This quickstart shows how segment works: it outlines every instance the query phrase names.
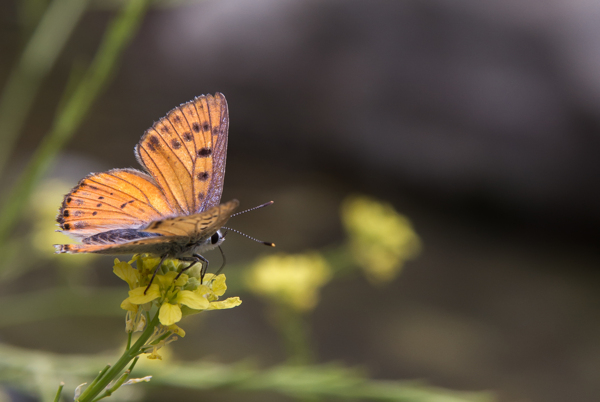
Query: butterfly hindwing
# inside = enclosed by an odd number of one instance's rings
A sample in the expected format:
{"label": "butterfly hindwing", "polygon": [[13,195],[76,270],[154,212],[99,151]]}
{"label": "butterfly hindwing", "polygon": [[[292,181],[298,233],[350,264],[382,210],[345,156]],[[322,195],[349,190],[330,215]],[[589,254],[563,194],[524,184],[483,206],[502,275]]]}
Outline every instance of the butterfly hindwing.
{"label": "butterfly hindwing", "polygon": [[177,236],[166,237],[162,236],[157,236],[130,241],[122,243],[108,244],[71,244],[55,245],[55,253],[62,253],[76,254],[81,253],[90,253],[114,255],[125,254],[141,254],[145,253],[157,255],[162,255],[167,254],[173,250],[173,244],[182,244],[189,241],[189,237],[185,236],[181,237]]}
{"label": "butterfly hindwing", "polygon": [[232,200],[199,213],[191,215],[169,218],[153,222],[142,230],[145,232],[159,234],[165,236],[187,236],[194,242],[200,241],[211,236],[226,223],[239,204],[238,200]]}
{"label": "butterfly hindwing", "polygon": [[57,221],[63,232],[75,238],[82,239],[107,230],[123,228],[138,228],[146,225],[150,222],[166,216],[173,216],[176,212],[171,207],[167,199],[151,177],[144,173],[133,169],[115,169],[107,172],[91,174],[85,178],[65,196],[57,217]]}

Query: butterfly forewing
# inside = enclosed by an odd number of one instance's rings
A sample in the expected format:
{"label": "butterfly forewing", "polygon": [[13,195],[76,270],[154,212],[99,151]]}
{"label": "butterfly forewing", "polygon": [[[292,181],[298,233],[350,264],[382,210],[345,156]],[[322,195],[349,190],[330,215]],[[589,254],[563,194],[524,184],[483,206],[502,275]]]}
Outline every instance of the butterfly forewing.
{"label": "butterfly forewing", "polygon": [[[196,211],[198,212],[219,205],[223,188],[225,174],[229,119],[228,112],[228,106],[222,94],[216,94],[223,99],[212,106],[209,102],[209,108],[212,125],[211,134],[213,139],[212,162],[212,174],[210,186],[206,191],[207,194],[203,202]],[[202,198],[198,193],[198,199]]]}
{"label": "butterfly forewing", "polygon": [[172,110],[143,135],[136,149],[137,158],[153,177],[164,191],[167,198],[185,214],[193,214],[219,204],[223,183],[227,142],[228,112],[226,100],[222,94],[203,95]]}

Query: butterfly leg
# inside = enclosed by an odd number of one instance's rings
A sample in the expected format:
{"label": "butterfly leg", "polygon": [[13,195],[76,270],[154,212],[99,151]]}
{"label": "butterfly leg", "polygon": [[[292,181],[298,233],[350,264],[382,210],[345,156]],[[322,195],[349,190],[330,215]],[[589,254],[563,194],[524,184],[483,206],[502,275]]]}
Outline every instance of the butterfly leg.
{"label": "butterfly leg", "polygon": [[178,279],[181,274],[189,269],[196,264],[204,262],[205,264],[206,265],[202,265],[201,272],[201,285],[209,263],[207,259],[202,256],[198,254],[193,254],[192,257],[188,257],[180,258],[181,261],[190,261],[193,263],[188,266],[182,269],[176,277],[175,280]]}
{"label": "butterfly leg", "polygon": [[201,284],[203,284],[203,280],[206,273],[208,269],[209,263],[209,261],[205,258],[202,256],[198,254],[193,254],[193,256],[206,263],[202,267],[200,276],[201,282]]}
{"label": "butterfly leg", "polygon": [[154,270],[153,274],[149,283],[144,291],[144,296],[148,290],[153,282],[157,273],[157,272],[162,265],[167,256],[168,255],[164,255],[161,259],[159,263]]}

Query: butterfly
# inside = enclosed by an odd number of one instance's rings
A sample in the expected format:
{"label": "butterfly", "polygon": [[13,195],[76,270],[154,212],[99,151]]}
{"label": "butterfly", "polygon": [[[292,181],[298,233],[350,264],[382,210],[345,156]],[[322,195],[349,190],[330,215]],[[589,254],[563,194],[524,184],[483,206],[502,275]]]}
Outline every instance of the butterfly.
{"label": "butterfly", "polygon": [[83,179],[65,196],[56,219],[62,231],[83,243],[54,245],[56,253],[140,254],[145,253],[162,257],[157,269],[167,257],[197,263],[206,263],[201,272],[205,273],[209,263],[200,253],[217,247],[225,240],[221,230],[240,203],[236,199],[220,204],[225,172],[229,119],[227,101],[221,93],[202,95],[173,109],[144,133],[134,150],[136,158],[145,171],[130,168],[116,169],[101,173],[92,173]]}

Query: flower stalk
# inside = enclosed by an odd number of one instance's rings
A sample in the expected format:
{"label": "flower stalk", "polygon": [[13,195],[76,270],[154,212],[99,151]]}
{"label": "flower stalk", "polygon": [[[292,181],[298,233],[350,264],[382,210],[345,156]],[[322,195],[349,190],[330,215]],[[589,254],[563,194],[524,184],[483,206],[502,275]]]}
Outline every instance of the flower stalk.
{"label": "flower stalk", "polygon": [[108,392],[108,394],[104,395],[99,399],[109,396],[125,382],[126,378],[133,367],[133,365],[125,376],[119,379],[110,389],[106,390],[106,387],[114,380],[118,378],[123,370],[132,360],[137,358],[140,354],[144,353],[142,349],[154,333],[155,328],[159,323],[158,313],[156,313],[153,319],[150,320],[146,328],[134,344],[130,348],[126,349],[122,356],[118,359],[116,363],[106,371],[103,370],[90,386],[76,399],[79,402],[91,402],[98,399],[95,398],[103,391]]}

